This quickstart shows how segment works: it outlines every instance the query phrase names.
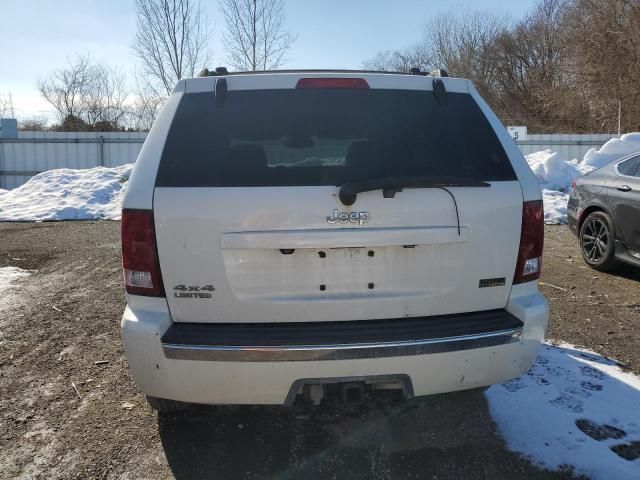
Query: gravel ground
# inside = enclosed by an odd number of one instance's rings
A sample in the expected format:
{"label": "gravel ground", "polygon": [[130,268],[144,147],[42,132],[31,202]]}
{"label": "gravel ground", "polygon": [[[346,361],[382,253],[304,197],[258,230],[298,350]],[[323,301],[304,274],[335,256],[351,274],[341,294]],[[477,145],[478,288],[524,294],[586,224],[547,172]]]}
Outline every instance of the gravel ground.
{"label": "gravel ground", "polygon": [[[36,272],[19,282],[20,290],[0,300],[0,478],[154,478],[363,478],[571,478],[571,472],[550,472],[538,469],[506,449],[489,414],[484,396],[465,393],[432,397],[399,404],[374,402],[356,410],[330,407],[312,410],[257,407],[204,407],[185,417],[159,417],[149,409],[130,378],[119,335],[119,321],[125,303],[119,263],[119,222],[62,222],[37,224],[0,224],[0,266],[16,266]],[[636,373],[640,372],[638,278],[630,269],[615,277],[584,268],[575,241],[565,227],[548,227],[543,290],[552,300],[551,338],[577,344],[616,358]]]}

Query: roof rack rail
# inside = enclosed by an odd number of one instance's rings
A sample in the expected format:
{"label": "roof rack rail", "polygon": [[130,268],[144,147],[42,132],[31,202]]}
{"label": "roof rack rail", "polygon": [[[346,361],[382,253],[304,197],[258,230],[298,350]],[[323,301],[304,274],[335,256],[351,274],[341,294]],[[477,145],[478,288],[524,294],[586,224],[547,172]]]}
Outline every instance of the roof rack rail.
{"label": "roof rack rail", "polygon": [[265,74],[268,73],[348,73],[356,74],[360,73],[373,74],[415,75],[429,76],[448,77],[446,70],[442,69],[435,70],[429,73],[423,72],[418,68],[414,67],[407,71],[402,72],[398,71],[372,70],[329,69],[300,69],[278,70],[239,71],[235,72],[229,72],[226,67],[218,67],[213,71],[203,68],[196,76],[201,77],[235,75]]}
{"label": "roof rack rail", "polygon": [[207,68],[203,68],[200,72],[197,73],[196,77],[204,77],[213,76],[228,75],[229,73],[226,67],[215,67],[217,68],[213,71],[208,70]]}

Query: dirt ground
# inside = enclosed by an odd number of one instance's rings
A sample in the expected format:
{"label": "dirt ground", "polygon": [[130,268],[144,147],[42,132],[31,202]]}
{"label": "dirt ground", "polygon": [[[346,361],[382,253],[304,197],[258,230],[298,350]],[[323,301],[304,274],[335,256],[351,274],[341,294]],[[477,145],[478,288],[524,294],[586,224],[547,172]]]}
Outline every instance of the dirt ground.
{"label": "dirt ground", "polygon": [[566,227],[554,226],[546,226],[541,290],[551,302],[551,316],[547,335],[550,339],[572,343],[577,346],[584,346],[602,355],[611,357],[636,374],[640,373],[640,270],[623,266],[614,275],[598,272],[587,267],[583,262],[576,239]]}
{"label": "dirt ground", "polygon": [[[148,406],[130,378],[119,335],[119,321],[125,302],[119,263],[119,222],[62,222],[37,224],[0,224],[0,266],[16,266],[36,272],[20,282],[20,289],[0,299],[0,479],[179,478],[303,478],[307,479],[470,478],[571,478],[570,471],[550,472],[533,467],[527,460],[507,450],[489,414],[484,395],[460,394],[437,396],[401,404],[371,403],[355,410],[323,408],[313,410],[254,407],[204,407],[187,416],[157,416]],[[565,227],[547,227],[543,289],[552,301],[552,313],[549,338],[587,347],[617,359],[636,373],[640,372],[640,295],[640,284],[636,272],[629,269],[614,277],[584,268],[574,239]]]}

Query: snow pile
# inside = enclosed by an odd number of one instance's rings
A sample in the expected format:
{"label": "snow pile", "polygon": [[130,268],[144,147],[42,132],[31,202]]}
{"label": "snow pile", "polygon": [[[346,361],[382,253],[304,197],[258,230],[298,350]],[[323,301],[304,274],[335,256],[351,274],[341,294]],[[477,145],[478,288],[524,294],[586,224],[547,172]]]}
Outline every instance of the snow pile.
{"label": "snow pile", "polygon": [[567,207],[569,196],[569,194],[561,191],[553,190],[542,188],[544,213],[544,220],[546,224],[567,224]]}
{"label": "snow pile", "polygon": [[544,151],[535,152],[526,156],[527,161],[530,167],[536,176],[542,188],[550,190],[567,191],[571,186],[572,181],[581,174],[580,173],[575,163],[571,163],[567,161],[557,152],[550,150],[542,150]]}
{"label": "snow pile", "polygon": [[0,221],[74,220],[87,219],[119,219],[125,184],[130,175],[133,165],[129,164],[113,168],[97,167],[90,169],[60,169],[43,172],[31,178],[26,184],[0,195]]}
{"label": "snow pile", "polygon": [[558,347],[545,344],[530,371],[522,377],[491,387],[485,394],[488,400],[490,411],[510,449],[526,456],[536,463],[554,470],[567,465],[574,467],[574,473],[587,475],[592,478],[640,478],[640,378],[622,371],[614,362],[594,353],[565,344]]}
{"label": "snow pile", "polygon": [[593,169],[599,168],[623,156],[640,150],[640,133],[629,133],[617,138],[612,139],[607,142],[598,150],[591,148],[585,155],[581,163],[582,165],[590,167]]}
{"label": "snow pile", "polygon": [[544,150],[530,154],[525,157],[530,167],[538,179],[543,195],[545,223],[550,224],[566,224],[567,204],[572,181],[579,176],[592,170],[592,167],[584,167],[575,160],[569,162],[558,153],[551,150]]}
{"label": "snow pile", "polygon": [[547,150],[531,153],[525,157],[530,167],[539,181],[543,194],[545,217],[545,222],[549,224],[566,224],[566,209],[572,181],[578,177],[603,166],[626,155],[640,150],[640,133],[630,133],[610,140],[597,150],[591,147],[580,162],[576,159],[568,161],[557,152]]}
{"label": "snow pile", "polygon": [[8,190],[0,189],[0,195],[2,195],[8,192]]}

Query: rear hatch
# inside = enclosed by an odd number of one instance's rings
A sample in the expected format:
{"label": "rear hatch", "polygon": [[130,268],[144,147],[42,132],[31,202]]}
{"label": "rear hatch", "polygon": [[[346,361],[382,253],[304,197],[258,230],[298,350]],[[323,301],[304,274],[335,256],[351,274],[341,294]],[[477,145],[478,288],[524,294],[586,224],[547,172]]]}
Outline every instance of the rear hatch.
{"label": "rear hatch", "polygon": [[[521,188],[505,151],[463,80],[447,79],[434,83],[433,78],[392,75],[368,75],[357,81],[348,76],[317,81],[299,80],[304,74],[233,76],[218,80],[217,90],[184,93],[167,138],[156,181],[153,205],[160,267],[172,319],[177,322],[289,322],[373,319],[436,315],[503,308],[507,301],[518,255],[523,199]],[[339,196],[343,185],[357,192],[349,203]],[[375,188],[380,181],[389,188]]]}

